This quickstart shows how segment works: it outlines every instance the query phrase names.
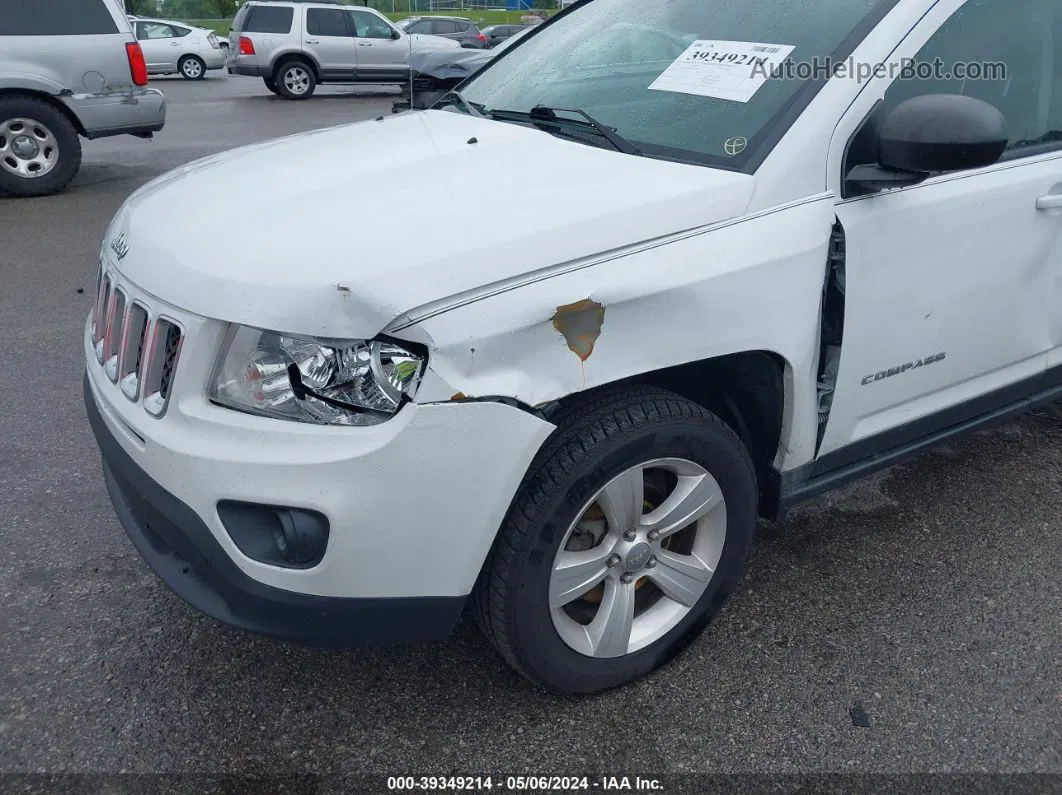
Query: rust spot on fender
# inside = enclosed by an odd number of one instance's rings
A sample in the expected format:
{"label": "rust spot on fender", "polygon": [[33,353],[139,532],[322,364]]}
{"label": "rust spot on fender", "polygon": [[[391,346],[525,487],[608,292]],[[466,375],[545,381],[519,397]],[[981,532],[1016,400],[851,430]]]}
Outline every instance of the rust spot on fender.
{"label": "rust spot on fender", "polygon": [[571,304],[559,306],[552,318],[553,327],[563,335],[570,350],[585,362],[592,354],[604,324],[605,306],[590,299],[584,299]]}

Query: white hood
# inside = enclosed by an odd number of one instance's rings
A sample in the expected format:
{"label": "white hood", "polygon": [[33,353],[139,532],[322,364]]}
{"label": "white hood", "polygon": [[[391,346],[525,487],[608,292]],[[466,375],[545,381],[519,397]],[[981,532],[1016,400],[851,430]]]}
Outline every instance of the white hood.
{"label": "white hood", "polygon": [[538,270],[741,215],[752,196],[752,176],[637,157],[567,141],[530,128],[444,111],[427,111],[301,134],[216,155],[169,172],[136,192],[117,215],[107,240],[123,232],[130,250],[120,269],[143,289],[176,306],[204,316],[295,333],[340,337],[372,337],[402,314]]}

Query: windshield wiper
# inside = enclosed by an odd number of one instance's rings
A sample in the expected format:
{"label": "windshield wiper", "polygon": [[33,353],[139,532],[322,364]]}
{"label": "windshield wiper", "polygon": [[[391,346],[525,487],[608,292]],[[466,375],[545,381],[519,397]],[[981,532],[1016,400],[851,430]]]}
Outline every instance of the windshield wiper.
{"label": "windshield wiper", "polygon": [[[490,114],[491,118],[522,120],[529,121],[537,126],[564,125],[577,127],[582,130],[593,130],[612,145],[616,150],[628,155],[643,156],[641,150],[634,144],[620,135],[615,129],[606,126],[581,109],[554,108],[538,104],[527,113],[505,110],[492,110]],[[561,117],[557,113],[567,113],[581,116],[583,119],[573,119]]]}
{"label": "windshield wiper", "polygon": [[456,104],[451,100],[456,100],[456,102],[465,108],[470,115],[480,118],[486,118],[484,111],[484,106],[468,101],[458,90],[451,90],[438,100],[437,105],[450,104]]}

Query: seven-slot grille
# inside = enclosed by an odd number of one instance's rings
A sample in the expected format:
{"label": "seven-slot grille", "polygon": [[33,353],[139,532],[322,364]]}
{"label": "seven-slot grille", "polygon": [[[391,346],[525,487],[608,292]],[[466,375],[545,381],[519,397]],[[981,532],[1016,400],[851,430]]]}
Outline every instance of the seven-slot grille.
{"label": "seven-slot grille", "polygon": [[146,303],[137,297],[110,272],[105,272],[101,264],[97,279],[96,301],[93,307],[91,329],[95,357],[109,380],[118,385],[125,397],[135,403],[141,402],[145,410],[154,417],[161,417],[165,413],[171,393],[173,380],[183,341],[183,331],[175,321],[153,312]]}

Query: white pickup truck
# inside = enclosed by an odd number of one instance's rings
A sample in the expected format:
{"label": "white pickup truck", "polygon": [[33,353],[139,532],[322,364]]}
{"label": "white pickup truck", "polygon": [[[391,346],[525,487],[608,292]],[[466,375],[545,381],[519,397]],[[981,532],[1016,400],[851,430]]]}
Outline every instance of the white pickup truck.
{"label": "white pickup truck", "polygon": [[[758,518],[779,519],[789,505],[1062,394],[1062,6],[1055,0],[764,0],[752,5],[719,0],[593,0],[559,14],[427,111],[406,113],[242,148],[180,168],[137,191],[116,214],[101,246],[98,300],[84,331],[85,398],[115,509],[129,537],[161,578],[194,607],[238,627],[307,643],[382,644],[442,639],[468,606],[505,659],[535,683],[557,693],[587,693],[623,685],[659,667],[698,637],[739,581]],[[283,196],[274,214],[229,198]],[[488,192],[469,173],[491,176]]]}

